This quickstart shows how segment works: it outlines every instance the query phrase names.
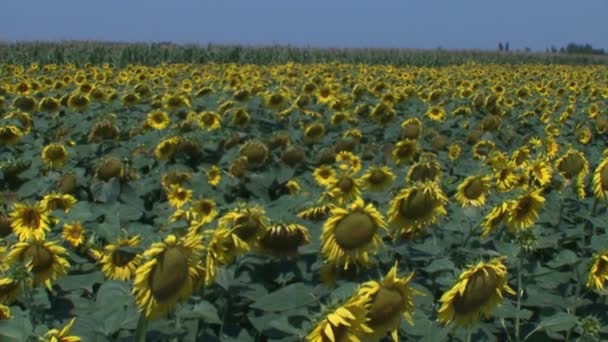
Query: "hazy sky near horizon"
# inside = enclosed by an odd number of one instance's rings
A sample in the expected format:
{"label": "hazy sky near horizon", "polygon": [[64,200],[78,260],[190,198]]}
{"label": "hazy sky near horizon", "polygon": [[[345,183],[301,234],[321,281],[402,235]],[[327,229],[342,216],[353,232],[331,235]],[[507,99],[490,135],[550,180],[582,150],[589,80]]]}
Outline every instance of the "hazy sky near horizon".
{"label": "hazy sky near horizon", "polygon": [[509,42],[512,49],[530,48],[536,51],[543,51],[552,45],[560,47],[572,42],[592,44],[596,48],[608,49],[608,27],[606,19],[608,12],[608,0],[521,0],[503,1],[481,0],[378,0],[374,1],[352,0],[313,0],[299,1],[277,0],[108,0],[4,0],[0,14],[0,41],[31,40],[92,40],[115,41],[170,41],[178,43],[269,45],[275,44],[320,47],[377,47],[398,48],[495,49],[499,42]]}

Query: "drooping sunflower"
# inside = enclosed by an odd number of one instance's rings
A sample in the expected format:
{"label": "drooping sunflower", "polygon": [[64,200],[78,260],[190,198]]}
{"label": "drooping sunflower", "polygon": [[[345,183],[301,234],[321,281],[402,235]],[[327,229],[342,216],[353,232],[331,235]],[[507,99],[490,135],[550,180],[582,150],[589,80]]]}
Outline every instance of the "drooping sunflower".
{"label": "drooping sunflower", "polygon": [[571,148],[556,161],[556,168],[561,175],[567,180],[570,181],[578,177],[584,177],[588,174],[589,170],[589,164],[583,153]]}
{"label": "drooping sunflower", "polygon": [[407,139],[416,140],[420,135],[422,131],[422,122],[417,118],[410,118],[403,121],[401,125],[402,129],[402,134],[403,138]]}
{"label": "drooping sunflower", "polygon": [[269,155],[269,150],[267,146],[262,142],[258,140],[248,140],[240,147],[239,152],[239,156],[247,158],[247,166],[250,168],[256,168],[260,167],[264,165],[268,159]]}
{"label": "drooping sunflower", "polygon": [[69,224],[64,224],[62,234],[62,238],[66,241],[73,247],[78,247],[84,243],[85,241],[84,228],[80,222],[74,222]]}
{"label": "drooping sunflower", "polygon": [[396,164],[408,163],[413,161],[417,154],[419,150],[418,144],[416,140],[405,139],[396,143],[392,151],[392,157]]}
{"label": "drooping sunflower", "polygon": [[266,212],[264,208],[260,206],[239,206],[220,217],[218,225],[221,227],[229,229],[252,249],[256,249],[258,240],[267,228],[269,224],[269,220],[266,216]]}
{"label": "drooping sunflower", "polygon": [[13,245],[6,259],[6,263],[10,265],[18,263],[25,263],[26,267],[33,275],[33,285],[36,286],[43,284],[49,289],[51,288],[51,283],[59,277],[67,274],[67,270],[70,266],[67,258],[67,250],[54,242],[35,239],[30,241],[20,242]]}
{"label": "drooping sunflower", "polygon": [[421,161],[413,164],[408,171],[406,176],[406,180],[410,183],[421,182],[434,181],[439,182],[441,178],[441,164],[434,158],[427,161]]}
{"label": "drooping sunflower", "polygon": [[415,307],[412,297],[422,294],[411,288],[409,284],[414,274],[413,272],[404,277],[397,277],[398,262],[395,262],[395,264],[383,278],[381,282],[373,281],[366,282],[361,286],[354,297],[368,297],[371,299],[369,309],[367,313],[367,324],[371,331],[367,331],[363,336],[364,341],[366,338],[376,340],[385,337],[389,331],[392,338],[395,342],[399,341],[398,331],[403,317],[411,326],[413,323],[412,313]]}
{"label": "drooping sunflower", "polygon": [[361,295],[351,297],[342,305],[325,314],[322,320],[318,322],[307,336],[305,341],[310,342],[357,342],[361,341],[361,336],[365,333],[371,333],[372,331],[366,323],[369,319],[367,315],[370,306],[371,298],[368,296]]}
{"label": "drooping sunflower", "polygon": [[185,204],[191,200],[193,192],[192,190],[178,185],[171,185],[167,192],[167,198],[171,206],[177,209],[181,208]]}
{"label": "drooping sunflower", "polygon": [[481,225],[482,227],[482,238],[486,237],[491,233],[495,231],[499,224],[505,220],[507,216],[509,207],[507,203],[503,203],[496,206],[491,209],[489,213],[485,216],[483,221]]}
{"label": "drooping sunflower", "polygon": [[382,230],[386,230],[386,224],[383,216],[370,202],[366,205],[362,198],[358,198],[347,208],[337,207],[331,210],[331,216],[326,221],[323,226],[321,237],[322,244],[321,249],[321,253],[326,260],[336,267],[347,269],[354,265],[355,268],[362,267],[367,268],[371,264],[370,259],[370,254],[374,255],[382,242],[380,234]]}
{"label": "drooping sunflower", "polygon": [[588,278],[586,285],[588,288],[593,289],[597,291],[603,291],[605,287],[605,284],[608,279],[608,251],[603,251],[598,253],[593,256],[593,262],[589,273]]}
{"label": "drooping sunflower", "polygon": [[86,94],[78,93],[72,93],[74,94],[70,95],[67,101],[67,104],[70,109],[77,111],[84,111],[88,107],[90,103],[90,99],[89,98]]}
{"label": "drooping sunflower", "polygon": [[150,127],[151,127],[156,130],[161,130],[166,128],[170,124],[170,120],[169,115],[165,112],[160,110],[156,110],[151,112],[147,115],[145,123]]}
{"label": "drooping sunflower", "polygon": [[101,265],[101,270],[108,279],[127,281],[133,278],[138,267],[142,264],[143,258],[137,249],[141,240],[141,236],[137,235],[129,238],[125,238],[119,237],[114,243],[106,245],[99,261]]}
{"label": "drooping sunflower", "polygon": [[607,197],[606,193],[608,190],[608,158],[604,158],[600,164],[596,168],[593,175],[593,191],[596,198],[601,200],[606,201],[608,197]]}
{"label": "drooping sunflower", "polygon": [[474,159],[485,160],[496,147],[494,142],[490,140],[482,140],[478,142],[473,146],[473,151],[472,151]]}
{"label": "drooping sunflower", "polygon": [[280,223],[269,225],[261,235],[259,241],[260,251],[265,254],[280,258],[293,258],[297,256],[299,247],[304,245],[310,243],[310,234],[307,228],[303,225],[292,223],[288,224]]}
{"label": "drooping sunflower", "polygon": [[315,122],[303,127],[303,141],[306,143],[314,143],[320,141],[325,135],[325,126],[320,122]]}
{"label": "drooping sunflower", "polygon": [[13,278],[8,276],[0,277],[0,303],[8,305],[12,304],[19,295],[22,289],[21,282]]}
{"label": "drooping sunflower", "polygon": [[423,182],[404,188],[391,200],[389,209],[387,214],[389,227],[392,231],[394,237],[401,236],[405,238],[410,238],[419,233],[423,233],[426,226],[437,222],[439,217],[447,215],[445,207],[447,200],[446,195],[436,182]]}
{"label": "drooping sunflower", "polygon": [[24,132],[15,125],[0,125],[0,145],[13,145],[20,141],[24,135]]}
{"label": "drooping sunflower", "polygon": [[10,307],[2,304],[0,304],[0,321],[6,320],[10,320],[11,318],[11,316]]}
{"label": "drooping sunflower", "polygon": [[200,198],[190,202],[190,207],[188,211],[193,220],[200,224],[205,224],[210,222],[216,217],[218,212],[217,210],[216,203],[213,199],[209,198]]}
{"label": "drooping sunflower", "polygon": [[39,338],[39,342],[81,342],[82,340],[80,337],[72,335],[68,335],[70,330],[75,322],[76,318],[72,318],[63,328],[59,329],[52,329],[47,332],[43,337]]}
{"label": "drooping sunflower", "polygon": [[456,195],[456,199],[462,207],[466,207],[471,206],[476,207],[480,207],[484,206],[486,199],[486,194],[490,189],[492,177],[488,176],[469,176],[462,182],[458,186]]}
{"label": "drooping sunflower", "polygon": [[178,239],[175,235],[168,235],[163,242],[155,243],[142,254],[147,261],[136,269],[133,291],[139,309],[149,319],[154,319],[168,312],[174,308],[177,302],[185,300],[189,298],[193,290],[195,280],[201,277],[199,264],[203,247],[200,236],[193,234]]}
{"label": "drooping sunflower", "polygon": [[41,157],[45,165],[51,169],[58,169],[62,168],[66,161],[68,160],[69,154],[66,148],[63,144],[59,143],[52,143],[45,146],[42,151]]}
{"label": "drooping sunflower", "polygon": [[205,247],[206,254],[204,258],[205,265],[203,282],[206,286],[210,286],[214,282],[218,265],[228,265],[233,263],[237,258],[245,253],[250,249],[247,243],[237,236],[233,229],[229,229],[221,226],[219,226],[211,231],[207,231],[204,233],[210,233],[210,238]]}
{"label": "drooping sunflower", "polygon": [[507,268],[503,263],[504,257],[495,258],[488,262],[479,262],[476,266],[471,266],[461,273],[455,285],[443,294],[440,300],[442,304],[438,311],[438,319],[440,323],[447,324],[453,321],[459,326],[470,327],[480,320],[481,317],[488,318],[492,316],[492,312],[494,308],[502,303],[504,292],[515,296],[516,292],[507,285]]}
{"label": "drooping sunflower", "polygon": [[44,211],[62,210],[67,214],[76,203],[77,201],[75,197],[69,194],[62,194],[55,192],[51,192],[43,197],[40,203]]}
{"label": "drooping sunflower", "polygon": [[448,156],[450,160],[455,160],[459,158],[462,149],[460,145],[456,143],[455,143],[448,145]]}
{"label": "drooping sunflower", "polygon": [[212,165],[206,172],[208,183],[213,186],[217,186],[220,183],[222,175],[222,170],[216,165]]}
{"label": "drooping sunflower", "polygon": [[181,137],[178,136],[174,137],[166,138],[159,142],[154,151],[155,156],[157,160],[161,161],[169,159],[175,155],[179,146],[183,140]]}
{"label": "drooping sunflower", "polygon": [[97,164],[95,168],[94,174],[97,179],[104,181],[108,181],[113,178],[119,178],[124,176],[126,170],[125,166],[119,158],[112,156],[104,156]]}
{"label": "drooping sunflower", "polygon": [[314,180],[317,184],[321,186],[327,187],[331,185],[336,179],[336,172],[331,166],[327,165],[322,165],[318,167],[313,171]]}
{"label": "drooping sunflower", "polygon": [[360,179],[363,185],[362,185],[366,190],[374,192],[380,192],[386,190],[394,182],[395,176],[390,167],[386,166],[370,166],[366,171],[361,177]]}
{"label": "drooping sunflower", "polygon": [[508,201],[508,214],[506,218],[507,227],[513,232],[518,232],[532,226],[536,221],[544,205],[545,199],[542,194],[544,190],[541,188],[530,191],[516,199]]}
{"label": "drooping sunflower", "polygon": [[38,239],[43,240],[46,234],[50,229],[50,219],[48,211],[44,209],[40,202],[35,203],[15,203],[14,208],[10,215],[12,222],[13,231],[17,236],[20,241],[24,241],[32,239]]}

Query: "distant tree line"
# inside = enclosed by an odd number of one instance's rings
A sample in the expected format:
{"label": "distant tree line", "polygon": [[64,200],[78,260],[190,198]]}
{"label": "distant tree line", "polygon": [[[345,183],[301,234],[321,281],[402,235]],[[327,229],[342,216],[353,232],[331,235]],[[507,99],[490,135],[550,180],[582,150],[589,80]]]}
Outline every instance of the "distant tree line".
{"label": "distant tree line", "polygon": [[[576,54],[593,55],[605,55],[608,53],[603,49],[595,49],[590,43],[580,44],[574,43],[570,43],[563,47],[558,48],[553,45],[549,48],[547,48],[545,52],[552,53]],[[508,52],[509,50],[509,43],[498,42],[498,50]],[[523,51],[529,52],[530,49],[526,47]]]}

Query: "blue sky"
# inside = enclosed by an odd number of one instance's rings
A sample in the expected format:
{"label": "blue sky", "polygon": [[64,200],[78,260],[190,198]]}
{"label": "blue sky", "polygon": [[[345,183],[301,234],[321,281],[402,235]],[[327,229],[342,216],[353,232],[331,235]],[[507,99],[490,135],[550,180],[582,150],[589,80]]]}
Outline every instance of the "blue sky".
{"label": "blue sky", "polygon": [[495,49],[499,41],[509,41],[512,49],[530,48],[539,52],[552,45],[559,47],[571,42],[586,43],[608,50],[608,28],[606,18],[608,11],[608,0],[516,0],[506,1],[484,0],[381,0],[371,1],[349,0],[298,0],[146,0],[4,0],[0,14],[0,40],[95,40],[128,41],[171,41],[179,43],[265,44],[284,44],[319,47],[374,47],[472,49]]}

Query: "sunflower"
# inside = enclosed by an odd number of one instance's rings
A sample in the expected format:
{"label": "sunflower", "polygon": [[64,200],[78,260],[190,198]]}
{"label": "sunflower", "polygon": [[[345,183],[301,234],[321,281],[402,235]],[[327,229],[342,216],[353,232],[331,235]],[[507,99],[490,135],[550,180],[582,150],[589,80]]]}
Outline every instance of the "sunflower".
{"label": "sunflower", "polygon": [[481,225],[482,227],[482,237],[484,238],[494,231],[495,231],[499,224],[505,220],[509,211],[509,207],[508,203],[503,203],[499,205],[492,208],[489,213],[485,216],[483,221]]}
{"label": "sunflower", "polygon": [[83,340],[77,336],[68,336],[69,331],[72,327],[75,322],[76,318],[72,318],[61,330],[56,329],[52,329],[47,332],[43,337],[39,338],[39,342],[80,342]]}
{"label": "sunflower", "polygon": [[169,159],[173,157],[177,151],[178,147],[182,143],[183,139],[178,136],[174,137],[166,138],[159,142],[154,151],[155,156],[157,160],[161,161]]}
{"label": "sunflower", "polygon": [[336,172],[331,166],[327,165],[322,165],[318,167],[313,171],[314,180],[317,184],[321,186],[328,187],[336,180]]}
{"label": "sunflower", "polygon": [[120,129],[110,120],[105,120],[98,122],[93,126],[92,126],[87,137],[87,142],[92,143],[98,143],[105,140],[120,140]]}
{"label": "sunflower", "polygon": [[13,145],[20,141],[23,136],[24,136],[24,132],[15,125],[2,125],[0,128],[0,145]]}
{"label": "sunflower", "polygon": [[13,210],[10,214],[12,221],[13,232],[15,233],[20,241],[24,241],[32,239],[44,240],[46,232],[50,230],[50,220],[48,211],[44,209],[40,202],[34,204],[30,203],[15,203]]}
{"label": "sunflower", "polygon": [[445,119],[446,113],[445,109],[442,106],[436,105],[429,107],[425,113],[426,116],[430,119],[434,121],[444,121]]}
{"label": "sunflower", "polygon": [[324,137],[325,133],[325,126],[320,122],[315,122],[310,124],[303,128],[303,141],[308,144],[320,141]]}
{"label": "sunflower", "polygon": [[41,156],[43,161],[45,165],[51,169],[59,169],[63,167],[69,156],[68,152],[66,148],[63,144],[59,143],[52,143],[44,147]]}
{"label": "sunflower", "polygon": [[413,160],[417,154],[419,149],[418,144],[416,140],[405,139],[396,143],[392,151],[392,157],[396,164],[408,163],[413,161]]}
{"label": "sunflower", "polygon": [[216,203],[213,199],[209,198],[199,198],[201,199],[194,200],[190,202],[190,207],[188,211],[191,216],[193,221],[195,221],[200,224],[205,224],[211,222],[217,215],[217,208]]}
{"label": "sunflower", "polygon": [[250,124],[251,120],[251,117],[249,113],[246,108],[237,108],[232,114],[232,123],[236,126],[242,129],[246,128]]}
{"label": "sunflower", "polygon": [[362,266],[367,268],[370,264],[370,254],[375,254],[382,242],[379,232],[387,229],[383,215],[370,203],[366,205],[362,198],[357,198],[348,208],[337,207],[331,210],[331,217],[324,223],[321,235],[322,244],[321,249],[321,253],[327,261],[337,267],[347,269],[351,266],[357,267]]}
{"label": "sunflower", "polygon": [[604,158],[600,164],[596,168],[593,175],[593,191],[596,198],[606,201],[607,197],[605,192],[608,191],[608,158]]}
{"label": "sunflower", "polygon": [[242,255],[248,251],[249,247],[247,243],[238,237],[234,230],[219,226],[217,228],[211,231],[211,237],[206,245],[205,266],[204,268],[205,272],[203,281],[206,286],[210,286],[215,278],[218,265],[228,265],[233,263],[237,257]]}
{"label": "sunflower", "polygon": [[70,95],[67,101],[67,104],[70,109],[77,111],[84,111],[89,105],[90,101],[88,96],[84,94],[80,93],[75,93],[71,95]]}
{"label": "sunflower", "polygon": [[519,179],[516,173],[515,167],[511,161],[501,167],[496,173],[494,177],[496,186],[499,191],[504,192],[510,191],[516,187]]}
{"label": "sunflower", "polygon": [[486,194],[489,191],[492,180],[490,176],[469,176],[457,187],[456,199],[462,207],[474,206],[475,207],[483,207],[486,200]]}
{"label": "sunflower", "polygon": [[349,170],[355,173],[360,171],[362,165],[361,160],[358,156],[353,153],[349,151],[340,151],[336,156],[336,162],[338,163],[341,170]]}
{"label": "sunflower", "polygon": [[160,110],[156,110],[151,112],[147,114],[146,120],[146,124],[154,129],[159,130],[165,129],[170,124],[170,120],[169,115],[165,112]]}
{"label": "sunflower", "polygon": [[33,274],[33,285],[37,286],[44,283],[46,287],[50,290],[51,286],[51,282],[55,280],[59,277],[67,274],[67,270],[70,266],[67,258],[67,250],[54,242],[35,239],[29,241],[16,243],[12,246],[11,250],[6,259],[7,264],[12,265],[19,262],[26,263],[27,270]]}
{"label": "sunflower", "polygon": [[586,286],[597,291],[603,291],[605,287],[605,283],[608,279],[608,251],[603,251],[603,252],[595,254],[593,258],[593,262],[588,276],[588,280]]}
{"label": "sunflower", "polygon": [[422,131],[422,122],[417,118],[409,118],[411,119],[404,120],[401,124],[402,130],[402,134],[403,138],[413,140],[417,140],[420,135]]}
{"label": "sunflower", "polygon": [[64,224],[62,234],[62,238],[66,241],[73,247],[77,247],[81,245],[85,242],[84,229],[80,222],[74,222],[70,224]]}
{"label": "sunflower", "polygon": [[184,187],[177,185],[171,185],[167,193],[167,198],[171,206],[177,209],[181,208],[185,204],[191,200],[193,191]]}
{"label": "sunflower", "polygon": [[556,168],[558,171],[565,179],[570,181],[578,176],[582,176],[583,177],[587,175],[589,171],[589,164],[583,153],[571,148],[556,161]]}
{"label": "sunflower", "polygon": [[376,340],[385,337],[389,331],[394,342],[399,342],[398,331],[403,317],[411,326],[413,323],[412,313],[415,307],[413,300],[413,295],[420,295],[421,293],[411,288],[409,284],[414,274],[413,273],[401,278],[397,276],[398,263],[396,261],[395,264],[383,278],[381,282],[371,281],[363,283],[355,295],[356,298],[361,297],[368,297],[371,299],[369,309],[366,316],[369,320],[367,324],[371,331],[367,331],[362,337]]}
{"label": "sunflower", "polygon": [[260,167],[264,165],[268,159],[269,155],[269,150],[267,146],[262,142],[258,140],[249,140],[240,147],[239,152],[239,156],[247,158],[247,166],[250,168],[256,168]]}
{"label": "sunflower", "polygon": [[290,195],[295,196],[300,192],[301,188],[301,187],[297,179],[291,179],[286,182],[285,186],[289,192]]}
{"label": "sunflower", "polygon": [[261,235],[259,241],[260,251],[265,254],[280,258],[293,258],[297,256],[299,247],[304,245],[310,243],[310,233],[306,227],[295,223],[287,224],[279,223],[268,226],[265,231]]}
{"label": "sunflower", "polygon": [[161,185],[165,191],[169,191],[170,187],[174,185],[181,186],[192,179],[192,175],[189,171],[184,171],[172,170],[172,171],[165,172],[161,178]]}
{"label": "sunflower", "polygon": [[200,236],[193,234],[179,239],[173,235],[167,236],[163,242],[155,243],[142,254],[147,261],[136,269],[133,291],[139,309],[149,319],[154,319],[172,310],[178,302],[189,298],[193,290],[194,281],[202,276],[200,269],[197,265],[201,257],[203,246]]}
{"label": "sunflower", "polygon": [[455,143],[448,145],[448,156],[450,160],[455,160],[459,158],[462,149],[460,145],[456,143]]}
{"label": "sunflower", "polygon": [[48,211],[61,210],[68,214],[71,208],[75,205],[77,201],[75,197],[69,194],[62,194],[55,192],[51,192],[43,197],[40,203],[44,211]]}
{"label": "sunflower", "polygon": [[478,142],[473,146],[473,158],[481,160],[485,160],[495,148],[495,144],[493,141],[489,140],[482,140]]}
{"label": "sunflower", "polygon": [[532,180],[539,186],[543,187],[550,183],[553,174],[553,170],[550,163],[543,159],[539,158],[530,162],[527,167],[528,174]]}
{"label": "sunflower", "polygon": [[348,203],[360,197],[361,193],[361,183],[360,179],[354,177],[354,173],[351,171],[344,171],[338,174],[334,180],[329,184],[328,189],[330,195],[337,204],[343,204]]}
{"label": "sunflower", "polygon": [[21,282],[11,277],[5,276],[0,278],[0,303],[9,305],[13,303],[20,293],[22,288]]}
{"label": "sunflower", "polygon": [[435,160],[429,160],[429,161],[414,163],[410,168],[407,173],[406,180],[411,183],[417,182],[436,181],[438,182],[441,178],[441,166],[439,162]]}
{"label": "sunflower", "polygon": [[206,172],[207,177],[208,181],[209,184],[215,187],[216,186],[220,183],[222,175],[222,170],[216,165],[212,165]]}
{"label": "sunflower", "polygon": [[386,166],[370,166],[366,171],[361,177],[360,179],[363,184],[362,186],[367,190],[374,192],[380,192],[386,190],[394,182],[395,176],[390,167]]}
{"label": "sunflower", "polygon": [[199,126],[200,126],[208,131],[212,131],[221,128],[221,116],[217,113],[209,111],[205,111],[205,112],[200,113],[198,117],[198,122]]}
{"label": "sunflower", "polygon": [[6,320],[10,320],[11,318],[11,316],[10,307],[6,306],[7,305],[0,304],[0,321]]}
{"label": "sunflower", "polygon": [[461,326],[470,327],[479,321],[480,317],[488,318],[491,317],[493,309],[502,303],[504,292],[515,296],[516,292],[507,285],[507,268],[502,262],[506,257],[493,258],[490,262],[479,262],[476,266],[471,266],[461,273],[458,280],[454,286],[443,294],[440,300],[442,304],[438,311],[438,320],[443,324],[447,324],[454,321],[456,325]]}
{"label": "sunflower", "polygon": [[269,221],[264,208],[260,206],[240,206],[220,217],[218,225],[221,227],[229,229],[250,247],[253,248],[257,247],[257,242],[259,238],[265,231],[269,225]]}
{"label": "sunflower", "polygon": [[101,270],[108,279],[127,281],[133,278],[137,268],[141,265],[143,258],[137,251],[136,249],[141,241],[141,237],[137,235],[129,238],[119,238],[112,244],[106,245],[99,261],[101,265]]}
{"label": "sunflower", "polygon": [[372,331],[366,323],[369,319],[367,315],[370,305],[371,297],[362,295],[360,296],[353,296],[347,300],[344,304],[325,314],[323,319],[315,325],[306,338],[306,342],[346,342],[361,341],[361,336],[365,333],[371,333]]}
{"label": "sunflower", "polygon": [[447,202],[447,197],[436,182],[422,182],[403,189],[391,200],[389,209],[387,214],[389,226],[393,232],[395,238],[397,233],[403,237],[410,237],[418,233],[422,233],[427,225],[433,224],[438,221],[438,217],[448,215],[445,206]]}
{"label": "sunflower", "polygon": [[508,208],[506,222],[509,229],[514,232],[518,232],[532,226],[538,218],[540,211],[544,205],[545,199],[542,195],[543,191],[542,187],[534,190],[530,191],[516,199],[507,202]]}

